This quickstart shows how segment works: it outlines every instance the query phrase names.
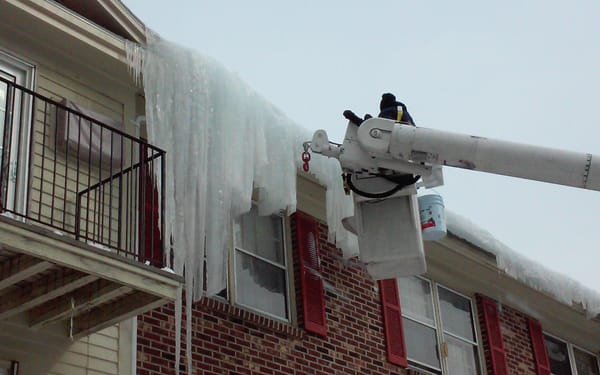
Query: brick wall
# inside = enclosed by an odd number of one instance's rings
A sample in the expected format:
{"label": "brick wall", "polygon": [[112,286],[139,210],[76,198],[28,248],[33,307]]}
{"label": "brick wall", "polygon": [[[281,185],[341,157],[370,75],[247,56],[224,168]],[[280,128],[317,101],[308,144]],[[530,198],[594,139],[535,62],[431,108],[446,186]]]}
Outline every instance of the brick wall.
{"label": "brick wall", "polygon": [[[375,284],[361,267],[353,261],[344,264],[339,250],[326,241],[327,228],[320,223],[320,248],[323,275],[328,282],[335,287],[338,293],[326,291],[325,300],[328,335],[325,339],[307,332],[302,327],[302,302],[299,281],[295,281],[297,308],[298,326],[291,326],[230,305],[223,300],[205,298],[194,305],[192,317],[193,337],[192,336],[194,374],[401,374],[407,374],[404,370],[387,362],[386,355],[379,292],[374,288]],[[175,361],[175,332],[174,307],[172,303],[138,317],[138,375],[173,374]],[[185,333],[183,331],[181,369],[185,368]]]}
{"label": "brick wall", "polygon": [[[536,375],[536,370],[535,365],[527,321],[527,316],[517,310],[502,304],[499,308],[499,319],[506,356],[507,364],[509,371],[511,375]],[[481,296],[477,296],[477,305],[479,313],[479,321],[482,332],[484,353],[489,375],[492,375],[489,348],[487,342],[487,334],[483,318],[481,303]]]}
{"label": "brick wall", "polygon": [[[418,375],[417,372],[404,370],[387,362],[379,292],[376,285],[357,262],[342,260],[340,251],[326,241],[327,227],[319,223],[322,273],[327,282],[335,287],[336,291],[325,291],[325,302],[328,334],[325,339],[305,331],[302,322],[302,302],[297,262],[294,258],[297,325],[285,324],[231,305],[222,299],[207,298],[195,303],[192,316],[193,374],[367,374],[385,374]],[[138,344],[137,373],[141,375],[174,374],[175,356],[175,331],[174,306],[169,304],[138,317]],[[533,358],[525,314],[503,305],[500,315],[501,328],[504,340],[510,374],[535,374]],[[185,332],[182,332],[181,370],[185,370],[186,365],[185,348]],[[489,351],[484,343],[485,356],[489,359]],[[483,335],[487,334],[482,323]],[[187,318],[183,316],[183,327]]]}

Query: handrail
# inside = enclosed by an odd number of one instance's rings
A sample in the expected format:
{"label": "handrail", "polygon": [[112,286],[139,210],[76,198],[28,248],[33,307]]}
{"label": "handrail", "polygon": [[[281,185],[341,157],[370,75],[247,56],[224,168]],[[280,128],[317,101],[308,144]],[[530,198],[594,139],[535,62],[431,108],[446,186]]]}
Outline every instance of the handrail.
{"label": "handrail", "polygon": [[140,137],[135,137],[111,126],[103,123],[89,116],[68,107],[63,104],[52,99],[48,98],[25,87],[17,84],[0,76],[0,81],[5,83],[8,85],[18,89],[23,92],[42,100],[64,110],[77,115],[84,119],[92,122],[123,137],[140,143],[158,152],[166,153],[165,151],[149,143],[144,139]]}
{"label": "handrail", "polygon": [[126,174],[142,165],[149,163],[149,162],[161,157],[164,157],[165,153],[157,153],[143,161],[138,163],[104,179],[104,180],[100,181],[93,185],[83,190],[78,192],[78,196],[84,194],[98,187],[107,183],[116,178],[118,178]]}
{"label": "handrail", "polygon": [[126,133],[75,109],[0,77],[0,84],[7,89],[5,109],[3,132],[0,136],[0,212],[9,212],[26,223],[48,227],[97,247],[162,268],[164,241],[164,221],[165,151],[140,138]]}

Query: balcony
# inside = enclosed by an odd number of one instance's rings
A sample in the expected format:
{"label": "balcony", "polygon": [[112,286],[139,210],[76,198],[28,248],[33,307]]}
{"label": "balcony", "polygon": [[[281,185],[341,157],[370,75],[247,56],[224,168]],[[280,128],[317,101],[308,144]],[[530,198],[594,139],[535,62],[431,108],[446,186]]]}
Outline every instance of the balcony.
{"label": "balcony", "polygon": [[[70,101],[50,99],[0,77],[0,236],[0,328],[8,326],[13,333],[23,329],[26,336],[58,327],[65,336],[76,339],[173,300],[182,282],[182,278],[164,269],[165,252],[164,219],[164,200],[165,152],[143,141],[109,125],[98,116]],[[0,333],[0,343],[9,340]]]}

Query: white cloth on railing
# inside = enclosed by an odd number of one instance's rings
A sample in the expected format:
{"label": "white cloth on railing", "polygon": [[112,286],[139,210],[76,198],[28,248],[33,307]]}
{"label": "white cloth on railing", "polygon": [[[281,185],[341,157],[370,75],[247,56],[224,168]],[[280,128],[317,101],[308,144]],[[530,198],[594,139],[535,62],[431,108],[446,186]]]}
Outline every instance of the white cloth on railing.
{"label": "white cloth on railing", "polygon": [[[118,165],[121,163],[122,154],[123,136],[100,124],[106,125],[112,128],[123,132],[123,125],[121,121],[109,117],[83,107],[69,100],[65,99],[60,103],[78,113],[67,111],[57,106],[57,140],[61,146],[68,147],[69,152],[74,154],[78,153],[81,160],[89,161],[95,163]],[[78,114],[80,113],[95,120],[91,121]]]}

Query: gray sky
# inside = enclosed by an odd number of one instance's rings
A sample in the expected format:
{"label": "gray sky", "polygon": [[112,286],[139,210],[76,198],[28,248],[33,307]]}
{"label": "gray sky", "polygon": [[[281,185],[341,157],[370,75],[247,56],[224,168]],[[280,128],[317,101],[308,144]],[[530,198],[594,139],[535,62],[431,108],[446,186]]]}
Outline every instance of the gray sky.
{"label": "gray sky", "polygon": [[[165,38],[197,50],[218,60],[299,124],[311,130],[327,129],[331,140],[342,141],[346,123],[341,114],[346,109],[377,115],[381,93],[390,91],[406,103],[417,125],[427,127],[600,155],[600,21],[600,3],[592,0],[562,1],[551,0],[455,1],[308,0],[304,1],[262,0],[249,1],[150,0],[122,0],[147,25]],[[515,250],[600,291],[599,247],[600,243],[600,193],[530,181],[445,168],[445,186],[435,190],[443,195],[447,208],[470,219]]]}

